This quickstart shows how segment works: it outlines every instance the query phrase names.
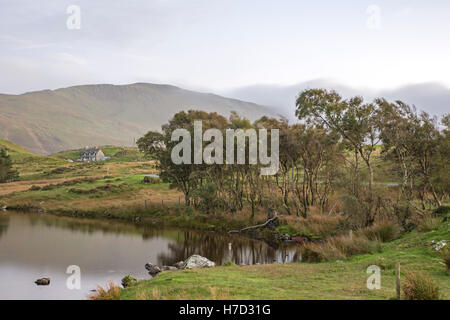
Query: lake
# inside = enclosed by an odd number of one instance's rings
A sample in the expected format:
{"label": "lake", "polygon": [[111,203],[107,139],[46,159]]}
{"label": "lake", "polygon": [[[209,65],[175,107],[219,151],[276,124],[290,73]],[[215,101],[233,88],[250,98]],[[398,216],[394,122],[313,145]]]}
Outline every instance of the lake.
{"label": "lake", "polygon": [[[298,249],[291,245],[271,246],[264,242],[237,236],[229,236],[212,232],[204,232],[170,228],[162,228],[157,225],[139,225],[111,220],[99,220],[74,218],[44,214],[21,213],[9,211],[0,212],[0,299],[85,299],[98,284],[104,286],[110,279],[118,284],[125,275],[130,274],[139,279],[151,279],[144,267],[145,263],[150,262],[157,265],[171,265],[194,254],[202,255],[220,265],[229,259],[228,243],[232,243],[232,260],[237,264],[260,264],[277,262],[284,263],[298,260]],[[69,265],[78,265],[81,271],[81,290],[67,289],[66,282],[69,276],[66,271]],[[51,277],[50,286],[37,286],[33,281],[44,277]]]}

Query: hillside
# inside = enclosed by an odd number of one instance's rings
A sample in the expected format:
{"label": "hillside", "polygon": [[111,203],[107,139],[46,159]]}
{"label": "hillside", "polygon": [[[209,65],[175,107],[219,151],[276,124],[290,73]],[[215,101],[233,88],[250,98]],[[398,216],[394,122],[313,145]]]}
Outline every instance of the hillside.
{"label": "hillside", "polygon": [[186,90],[172,86],[141,83],[126,85],[85,85],[53,90],[47,90],[15,95],[0,94],[0,138],[11,141],[35,153],[46,154],[83,147],[87,145],[117,145],[130,146],[138,138],[149,130],[156,130],[178,111],[190,109],[199,109],[210,112],[214,111],[226,116],[232,111],[236,111],[241,115],[253,120],[264,114],[271,114],[268,109],[256,104],[205,93]]}
{"label": "hillside", "polygon": [[30,156],[33,154],[32,153],[25,149],[11,142],[6,140],[0,139],[0,148],[3,149],[7,150],[9,154],[13,157],[18,156]]}

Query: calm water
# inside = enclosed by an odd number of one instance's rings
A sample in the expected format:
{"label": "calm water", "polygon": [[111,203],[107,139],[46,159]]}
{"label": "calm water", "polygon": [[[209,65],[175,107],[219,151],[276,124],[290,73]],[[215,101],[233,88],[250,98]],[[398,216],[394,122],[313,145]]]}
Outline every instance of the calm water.
{"label": "calm water", "polygon": [[[141,226],[113,221],[82,219],[63,217],[41,214],[27,214],[0,211],[0,299],[84,299],[98,284],[103,285],[112,280],[119,284],[122,277],[130,273],[138,279],[151,279],[144,267],[146,261],[159,265],[171,265],[194,254],[200,254],[221,265],[228,258],[228,243],[232,242],[232,260],[238,264],[248,264],[282,262],[290,262],[298,259],[295,246],[281,246],[277,248],[272,247],[263,242],[235,236],[226,236],[208,232],[189,231],[176,229],[162,229],[157,226]],[[67,279],[70,275],[65,273],[68,265],[78,265],[81,270],[81,290],[69,290],[66,286]],[[33,281],[43,277],[51,277],[50,286],[36,286]]]}

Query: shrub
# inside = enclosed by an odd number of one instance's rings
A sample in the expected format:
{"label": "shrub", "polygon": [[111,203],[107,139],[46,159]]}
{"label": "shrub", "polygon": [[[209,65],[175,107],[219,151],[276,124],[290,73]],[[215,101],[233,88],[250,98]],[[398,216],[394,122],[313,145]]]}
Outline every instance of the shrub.
{"label": "shrub", "polygon": [[302,249],[302,257],[305,262],[317,262],[341,259],[345,259],[353,255],[378,252],[382,249],[379,240],[371,240],[360,236],[351,238],[347,236],[340,236],[338,237],[331,238],[323,242],[314,242],[305,244]]}
{"label": "shrub", "polygon": [[426,232],[434,230],[439,228],[442,222],[442,219],[438,217],[434,217],[430,215],[426,215],[428,216],[423,217],[418,223],[416,227],[420,232]]}
{"label": "shrub", "polygon": [[306,243],[302,249],[302,260],[306,262],[317,262],[335,260],[340,259],[344,259],[346,258],[344,254],[330,242],[327,241],[323,243]]}
{"label": "shrub", "polygon": [[223,266],[227,266],[227,267],[231,266],[235,266],[237,265],[233,262],[229,260],[227,261],[224,263],[223,262]]}
{"label": "shrub", "polygon": [[112,281],[109,281],[107,286],[104,289],[103,287],[99,285],[96,290],[94,294],[87,296],[91,300],[118,300],[120,297],[121,288]]}
{"label": "shrub", "polygon": [[402,289],[406,300],[439,300],[440,297],[439,292],[439,287],[435,283],[429,276],[419,272],[415,273],[404,271],[405,279],[404,284]]}
{"label": "shrub", "polygon": [[32,185],[29,189],[29,191],[38,191],[42,189],[41,187],[36,185]]}
{"label": "shrub", "polygon": [[450,214],[450,206],[442,205],[444,206],[441,206],[437,208],[433,211],[434,214],[444,216],[448,214]]}
{"label": "shrub", "polygon": [[382,242],[386,242],[391,241],[395,239],[399,236],[400,232],[400,227],[396,223],[388,221],[380,222],[375,224],[370,227],[365,228],[361,230],[363,235],[370,240],[379,240]]}
{"label": "shrub", "polygon": [[133,284],[137,283],[137,280],[130,274],[121,279],[121,283],[124,288],[125,288]]}
{"label": "shrub", "polygon": [[370,240],[364,237],[358,237],[356,236],[352,238],[345,236],[335,237],[334,240],[335,246],[343,252],[346,257],[348,257],[359,254],[372,253],[378,252],[381,250],[381,246],[379,240],[375,239],[374,240]]}
{"label": "shrub", "polygon": [[287,234],[293,236],[297,235],[298,233],[292,226],[288,225],[280,225],[274,230],[277,232],[283,234]]}
{"label": "shrub", "polygon": [[441,250],[441,255],[443,259],[448,273],[450,274],[450,248],[448,247],[446,247]]}
{"label": "shrub", "polygon": [[286,216],[280,217],[280,224],[292,226],[296,231],[294,234],[306,236],[310,238],[326,238],[332,236],[336,236],[342,233],[341,226],[341,221],[342,221],[339,217],[331,216],[320,214],[310,214],[306,219],[301,217],[290,216]]}
{"label": "shrub", "polygon": [[221,202],[218,196],[217,186],[213,183],[207,183],[195,189],[192,193],[192,197],[194,200],[195,207],[199,210],[208,214],[221,206]]}
{"label": "shrub", "polygon": [[142,181],[142,183],[147,184],[158,184],[162,183],[162,180],[160,178],[149,176],[145,176]]}
{"label": "shrub", "polygon": [[7,151],[3,148],[0,148],[0,183],[3,183],[10,182],[18,180],[19,176],[18,171],[14,169],[13,168],[12,162],[10,156]]}

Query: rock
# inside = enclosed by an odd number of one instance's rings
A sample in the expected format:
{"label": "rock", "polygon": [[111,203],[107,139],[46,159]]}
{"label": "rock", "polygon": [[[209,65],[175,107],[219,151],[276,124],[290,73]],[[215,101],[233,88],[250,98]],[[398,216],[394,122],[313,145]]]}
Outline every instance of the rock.
{"label": "rock", "polygon": [[145,266],[146,270],[148,270],[150,275],[154,276],[155,275],[161,272],[161,269],[157,266],[150,263],[147,263]]}
{"label": "rock", "polygon": [[178,270],[178,268],[173,266],[162,266],[161,269],[163,271],[174,271]]}
{"label": "rock", "polygon": [[184,263],[184,261],[180,261],[176,263],[174,265],[172,265],[178,269],[181,269],[183,267]]}
{"label": "rock", "polygon": [[42,278],[40,279],[39,279],[35,281],[36,285],[49,285],[50,283],[50,278]]}
{"label": "rock", "polygon": [[208,267],[214,267],[215,263],[211,261],[206,258],[199,255],[192,255],[187,259],[182,267],[182,269],[190,269]]}
{"label": "rock", "polygon": [[124,288],[125,288],[131,285],[132,284],[137,283],[137,279],[136,279],[130,274],[121,279],[121,283]]}

